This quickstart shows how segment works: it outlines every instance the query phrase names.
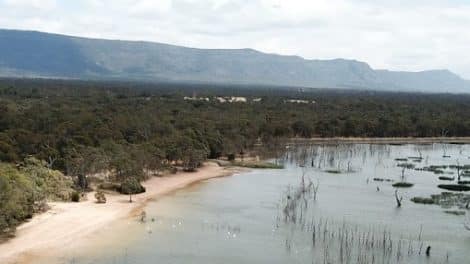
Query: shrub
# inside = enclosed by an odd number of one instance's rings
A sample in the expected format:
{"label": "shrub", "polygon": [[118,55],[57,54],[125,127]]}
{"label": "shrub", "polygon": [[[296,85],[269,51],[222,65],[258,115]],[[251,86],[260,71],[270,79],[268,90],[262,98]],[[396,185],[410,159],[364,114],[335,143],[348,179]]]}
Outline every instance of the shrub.
{"label": "shrub", "polygon": [[95,196],[97,203],[106,203],[106,198],[104,192],[100,190],[98,190],[95,194]]}
{"label": "shrub", "polygon": [[64,176],[61,172],[54,170],[48,169],[45,162],[32,157],[30,157],[25,159],[24,164],[20,170],[26,174],[30,176],[38,190],[40,192],[44,195],[44,198],[48,200],[59,201],[66,201],[70,200],[70,196],[73,191],[72,187],[74,182],[68,177]]}
{"label": "shrub", "polygon": [[119,192],[120,188],[120,184],[108,182],[104,182],[98,185],[99,190],[100,189],[103,190],[114,191]]}
{"label": "shrub", "polygon": [[26,158],[21,167],[16,167],[10,164],[0,163],[0,234],[6,232],[13,232],[16,226],[25,220],[32,217],[34,213],[43,212],[48,209],[47,200],[70,200],[71,188],[72,182],[61,173],[57,171],[46,168],[45,163],[33,158]]}
{"label": "shrub", "polygon": [[75,192],[72,192],[71,198],[72,202],[79,202],[80,200],[80,193],[77,191],[73,191]]}
{"label": "shrub", "polygon": [[229,154],[228,153],[227,158],[229,161],[234,161],[235,159],[235,154],[231,153],[233,154]]}
{"label": "shrub", "polygon": [[29,218],[34,214],[35,202],[40,200],[43,196],[38,191],[35,187],[31,179],[25,174],[16,169],[13,165],[0,164],[0,233],[11,231],[14,231],[14,227],[23,221]]}

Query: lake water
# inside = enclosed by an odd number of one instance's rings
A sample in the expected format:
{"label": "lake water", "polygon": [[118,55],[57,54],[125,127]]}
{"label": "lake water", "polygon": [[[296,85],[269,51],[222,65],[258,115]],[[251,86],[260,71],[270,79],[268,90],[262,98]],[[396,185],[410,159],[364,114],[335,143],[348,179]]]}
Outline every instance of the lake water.
{"label": "lake water", "polygon": [[[146,207],[147,221],[141,224],[137,218],[117,223],[98,234],[91,244],[59,258],[59,263],[271,263],[470,263],[470,232],[463,227],[466,217],[445,213],[446,210],[466,211],[458,208],[443,208],[437,205],[416,204],[410,201],[412,197],[421,196],[425,197],[443,192],[436,185],[445,183],[433,172],[410,169],[402,170],[399,163],[412,163],[418,168],[434,165],[461,165],[470,164],[470,145],[405,145],[399,146],[362,144],[358,145],[290,147],[285,155],[276,161],[285,164],[285,170],[254,170],[229,177],[208,180],[172,194],[151,203]],[[412,188],[399,189],[398,196],[403,198],[403,206],[397,209],[393,182],[377,182],[373,178],[387,178],[396,182],[404,180],[415,184]],[[301,192],[311,182],[318,187],[316,201],[311,190]],[[286,205],[297,199],[300,192],[302,197],[295,203],[293,211],[285,210]],[[456,176],[456,170],[446,169],[444,176]],[[431,246],[430,257],[425,254],[426,246]],[[407,158],[407,161],[397,161],[396,158]]]}

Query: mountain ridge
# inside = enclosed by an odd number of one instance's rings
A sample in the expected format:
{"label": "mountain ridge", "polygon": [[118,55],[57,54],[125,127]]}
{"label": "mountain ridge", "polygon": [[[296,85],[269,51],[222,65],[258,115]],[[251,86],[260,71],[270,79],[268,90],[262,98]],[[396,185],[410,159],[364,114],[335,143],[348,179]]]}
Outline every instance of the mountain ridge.
{"label": "mountain ridge", "polygon": [[450,92],[455,93],[470,92],[470,82],[445,69],[414,72],[379,70],[373,69],[365,62],[338,58],[329,60],[305,59],[299,56],[271,54],[248,48],[242,49],[203,49],[186,47],[156,42],[87,38],[31,31],[8,30],[0,29],[0,77],[40,77],[86,79],[119,79],[157,81],[189,81],[215,83],[254,84],[296,86],[303,87],[387,90],[429,92]]}

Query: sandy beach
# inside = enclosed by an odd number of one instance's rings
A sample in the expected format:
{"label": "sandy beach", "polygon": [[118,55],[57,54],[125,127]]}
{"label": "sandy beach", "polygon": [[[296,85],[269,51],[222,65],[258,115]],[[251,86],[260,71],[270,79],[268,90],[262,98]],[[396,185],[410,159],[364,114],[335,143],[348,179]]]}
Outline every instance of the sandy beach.
{"label": "sandy beach", "polygon": [[129,203],[129,195],[107,195],[107,204],[96,204],[93,192],[87,194],[87,201],[76,203],[50,203],[51,209],[44,213],[36,216],[28,222],[18,227],[16,237],[0,245],[0,263],[34,263],[34,259],[58,250],[67,250],[68,245],[76,245],[81,242],[86,243],[87,238],[114,221],[138,214],[148,201],[191,184],[211,178],[227,176],[236,173],[240,169],[221,167],[213,162],[208,162],[196,172],[190,173],[183,172],[162,177],[154,177],[142,184],[146,189],[145,193],[133,196],[133,203]]}

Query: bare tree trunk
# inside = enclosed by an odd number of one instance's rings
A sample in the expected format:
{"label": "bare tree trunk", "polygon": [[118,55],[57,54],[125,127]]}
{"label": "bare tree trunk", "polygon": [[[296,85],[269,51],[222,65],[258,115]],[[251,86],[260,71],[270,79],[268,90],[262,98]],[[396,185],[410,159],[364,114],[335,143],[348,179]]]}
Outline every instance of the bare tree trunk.
{"label": "bare tree trunk", "polygon": [[314,199],[315,202],[317,199],[317,195],[320,183],[318,179],[317,182],[317,184],[315,185],[313,185]]}
{"label": "bare tree trunk", "polygon": [[397,204],[397,207],[401,207],[402,205],[402,203],[403,197],[399,197],[398,194],[398,190],[395,190],[395,196]]}

